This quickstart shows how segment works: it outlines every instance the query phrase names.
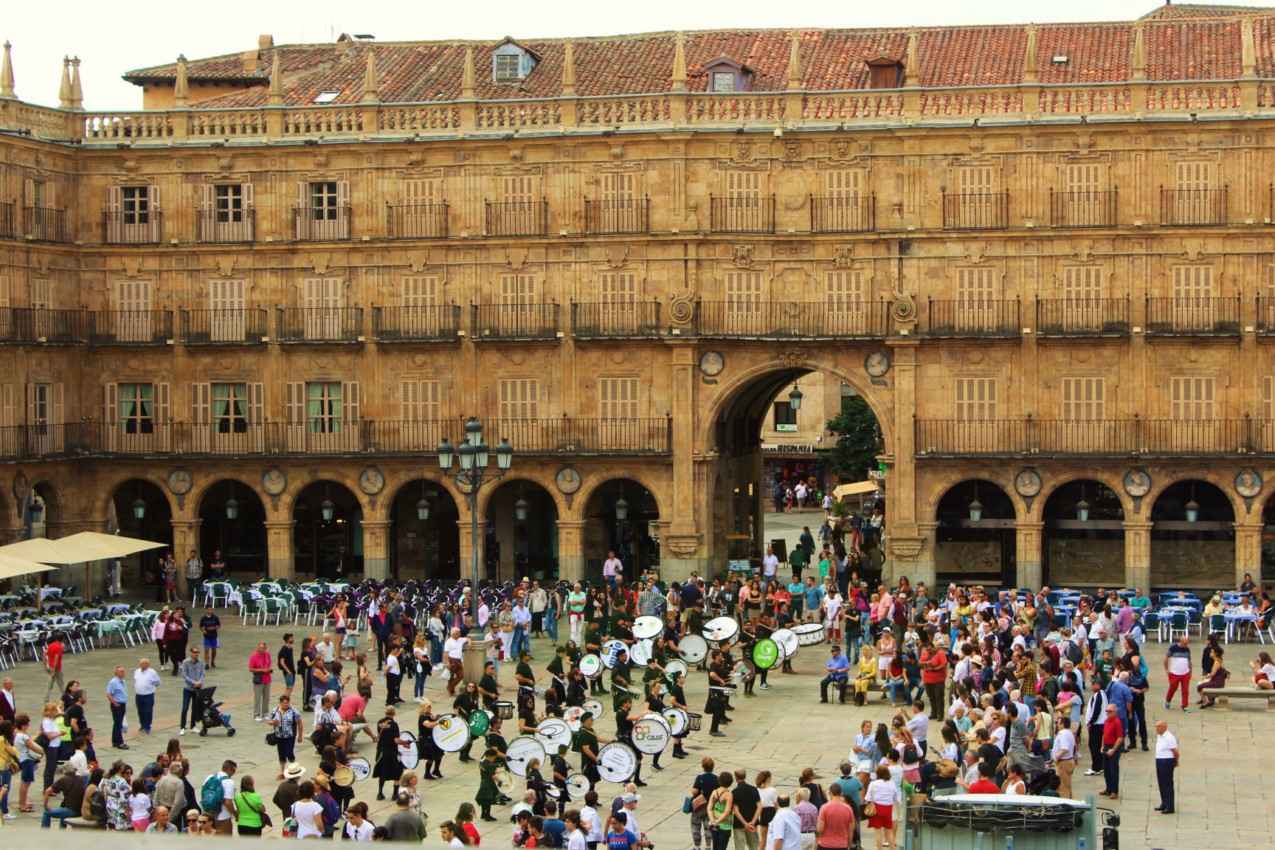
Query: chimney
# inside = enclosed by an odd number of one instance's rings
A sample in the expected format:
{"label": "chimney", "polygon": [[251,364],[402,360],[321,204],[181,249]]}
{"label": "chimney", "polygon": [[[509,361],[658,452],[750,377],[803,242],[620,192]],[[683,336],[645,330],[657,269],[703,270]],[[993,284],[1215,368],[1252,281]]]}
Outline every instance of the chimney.
{"label": "chimney", "polygon": [[258,45],[258,54],[262,54],[274,48],[274,42],[272,34],[264,34],[259,36]]}

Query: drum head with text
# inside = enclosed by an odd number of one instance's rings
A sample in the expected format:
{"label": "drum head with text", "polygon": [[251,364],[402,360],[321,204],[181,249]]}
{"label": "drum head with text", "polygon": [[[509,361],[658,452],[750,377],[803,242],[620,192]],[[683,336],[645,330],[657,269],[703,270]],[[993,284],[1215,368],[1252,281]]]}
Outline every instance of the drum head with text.
{"label": "drum head with text", "polygon": [[618,784],[622,784],[629,781],[635,773],[637,765],[637,755],[634,749],[623,743],[617,742],[612,742],[601,747],[598,753],[598,771],[601,778],[606,781]]}
{"label": "drum head with text", "polygon": [[641,616],[635,619],[631,630],[635,638],[640,640],[645,639],[652,639],[659,635],[663,629],[663,624],[659,617],[653,616]]}
{"label": "drum head with text", "polygon": [[646,667],[649,663],[651,659],[653,651],[653,644],[651,640],[640,640],[633,645],[630,649],[630,659],[637,667]]}
{"label": "drum head with text", "polygon": [[671,727],[667,720],[660,714],[651,713],[645,715],[635,722],[632,733],[633,746],[640,752],[653,755],[661,753],[667,746],[672,737]]}
{"label": "drum head with text", "polygon": [[518,776],[526,776],[528,763],[533,759],[538,759],[542,766],[545,762],[545,748],[537,738],[528,735],[524,735],[515,738],[510,742],[506,751],[509,769]]}
{"label": "drum head with text", "polygon": [[458,752],[468,744],[471,738],[470,730],[464,719],[457,714],[445,714],[440,717],[438,724],[432,731],[432,736],[436,745],[444,752]]}
{"label": "drum head with text", "polygon": [[543,720],[537,725],[536,737],[543,746],[546,753],[557,754],[560,745],[571,745],[572,733],[570,727],[564,720],[550,717]]}

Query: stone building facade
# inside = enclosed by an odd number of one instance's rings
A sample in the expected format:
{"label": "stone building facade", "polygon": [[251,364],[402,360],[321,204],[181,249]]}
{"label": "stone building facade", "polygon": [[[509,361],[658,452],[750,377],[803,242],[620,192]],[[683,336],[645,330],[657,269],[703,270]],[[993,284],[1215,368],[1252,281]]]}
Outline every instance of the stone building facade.
{"label": "stone building facade", "polygon": [[806,374],[862,394],[880,419],[889,492],[887,548],[891,575],[998,583],[1210,587],[1260,573],[1275,443],[1275,252],[1270,235],[1275,18],[1264,11],[1175,6],[1136,22],[911,30],[669,34],[575,41],[275,46],[133,73],[149,108],[131,113],[84,112],[78,64],[68,64],[59,109],[18,101],[7,52],[0,110],[0,460],[9,472],[0,510],[8,536],[114,527],[170,538],[178,552],[225,547],[243,571],[302,576],[330,572],[341,551],[367,576],[468,576],[471,519],[465,495],[438,471],[434,448],[477,415],[491,444],[507,436],[517,453],[511,474],[479,492],[480,547],[493,575],[586,576],[614,546],[674,579],[722,568],[732,534],[763,540],[760,434],[773,400]]}

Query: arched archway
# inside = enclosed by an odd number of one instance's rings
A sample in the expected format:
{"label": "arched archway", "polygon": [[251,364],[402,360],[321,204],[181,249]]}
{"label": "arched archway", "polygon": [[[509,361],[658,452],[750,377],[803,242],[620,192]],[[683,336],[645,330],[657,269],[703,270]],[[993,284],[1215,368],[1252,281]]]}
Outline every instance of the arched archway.
{"label": "arched archway", "polygon": [[1012,499],[999,485],[984,479],[967,479],[950,487],[939,500],[936,511],[935,548],[936,580],[938,584],[954,581],[961,584],[988,583],[1005,587],[1016,587],[1016,515]]}
{"label": "arched archway", "polygon": [[19,506],[21,514],[19,518],[22,536],[39,537],[48,537],[50,528],[55,529],[65,520],[59,495],[56,489],[47,480],[33,484],[30,499],[24,504]]}
{"label": "arched archway", "polygon": [[1042,566],[1044,583],[1057,586],[1123,584],[1125,566],[1124,543],[1124,511],[1119,496],[1105,484],[1091,479],[1079,479],[1060,485],[1048,497],[1042,511]]}
{"label": "arched archway", "polygon": [[1234,508],[1226,494],[1215,484],[1197,479],[1171,483],[1157,497],[1151,509],[1151,583],[1153,587],[1176,589],[1198,588],[1211,590],[1233,582],[1235,558]]}
{"label": "arched archway", "polygon": [[338,483],[322,480],[310,483],[298,494],[292,506],[295,570],[297,574],[307,574],[318,578],[348,580],[352,574],[363,573],[363,556],[362,505],[352,491]]}
{"label": "arched archway", "polygon": [[159,587],[160,578],[157,567],[160,559],[173,546],[172,508],[167,496],[157,484],[141,479],[130,479],[118,484],[112,492],[106,519],[109,527],[114,524],[122,535],[165,544],[167,548],[148,550],[123,559],[121,565],[121,585]]}
{"label": "arched archway", "polygon": [[659,539],[655,523],[661,518],[656,499],[644,485],[629,478],[615,478],[602,483],[592,491],[585,506],[584,550],[587,556],[585,577],[593,584],[602,581],[602,566],[608,551],[615,551],[626,569],[626,580],[640,575],[646,570],[659,565]]}
{"label": "arched archway", "polygon": [[[206,563],[211,563],[216,552],[220,551],[229,573],[252,577],[264,576],[267,572],[267,546],[265,528],[265,508],[255,490],[240,482],[227,479],[212,483],[201,495],[198,514],[201,521],[199,533],[200,555]],[[188,552],[177,553],[178,562],[184,565]]]}
{"label": "arched archway", "polygon": [[404,484],[392,500],[390,511],[391,528],[390,575],[397,580],[422,579],[460,579],[459,516],[458,506],[448,489],[435,481],[417,479]]}
{"label": "arched archway", "polygon": [[556,580],[558,573],[558,536],[557,532],[558,510],[554,497],[541,484],[525,479],[502,481],[487,499],[485,512],[486,532],[484,551],[485,555],[486,578],[499,581],[515,580],[525,576],[538,581]]}

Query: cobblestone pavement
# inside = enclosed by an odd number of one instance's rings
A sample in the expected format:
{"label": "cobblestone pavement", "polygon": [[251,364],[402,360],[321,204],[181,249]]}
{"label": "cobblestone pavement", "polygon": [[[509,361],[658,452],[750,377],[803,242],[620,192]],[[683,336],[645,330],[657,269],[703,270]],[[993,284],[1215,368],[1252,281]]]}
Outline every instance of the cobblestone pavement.
{"label": "cobblestone pavement", "polygon": [[[1275,784],[1258,781],[1268,749],[1253,743],[1270,739],[1273,714],[1239,701],[1231,712],[1163,710],[1163,674],[1158,674],[1161,646],[1152,641],[1148,653],[1156,699],[1149,700],[1151,721],[1166,716],[1180,740],[1183,758],[1177,815],[1158,815],[1152,753],[1131,752],[1122,760],[1121,835],[1123,848],[1183,848],[1267,846],[1275,807]],[[771,675],[772,688],[751,699],[740,697],[725,738],[711,739],[705,730],[688,738],[689,759],[662,758],[667,769],[657,774],[647,766],[638,817],[644,831],[662,850],[691,847],[687,816],[681,813],[682,802],[705,754],[715,759],[718,769],[772,770],[780,790],[791,791],[802,768],[813,765],[824,780],[833,779],[861,719],[887,723],[892,713],[887,703],[875,699],[865,708],[818,703],[818,683],[827,654],[825,646],[803,648],[794,663],[800,675]],[[182,748],[192,762],[196,786],[227,757],[239,762],[239,775],[252,774],[267,802],[275,791],[277,767],[274,750],[262,742],[268,726],[252,722],[248,657],[262,639],[274,651],[286,630],[304,636],[317,630],[309,627],[244,625],[233,613],[222,610],[223,638],[218,668],[208,676],[240,732],[232,739],[221,729],[182,737]],[[122,755],[138,768],[154,758],[176,732],[180,697],[178,680],[167,675],[158,697],[152,735],[139,736],[135,712],[130,708],[129,752],[111,749],[105,683],[117,663],[132,671],[142,655],[153,657],[153,647],[112,648],[66,658],[66,678],[78,678],[89,693],[88,718],[97,731],[98,760],[105,764]],[[421,782],[434,844],[437,824],[454,815],[460,802],[471,801],[478,785],[475,765],[461,765],[451,754],[443,761],[444,782]],[[45,683],[39,666],[29,661],[4,674],[14,678],[20,710],[38,713]],[[373,822],[381,822],[393,804],[375,802],[374,779],[359,785],[358,798],[370,804]],[[484,844],[507,845],[510,826],[483,823]],[[552,655],[548,639],[535,639],[532,644],[538,675]],[[1257,647],[1231,645],[1231,668],[1246,667]],[[1084,777],[1076,771],[1077,793],[1092,794],[1101,790],[1101,777]],[[701,677],[687,683],[691,706],[703,707],[705,688]],[[451,706],[439,681],[431,678],[425,693],[439,706]],[[310,746],[298,746],[299,758],[312,776],[318,760]],[[37,829],[38,816],[22,815],[5,826]],[[620,786],[604,783],[598,786],[605,804],[620,790]],[[615,730],[611,717],[604,717],[597,726],[605,738]],[[358,742],[363,756],[373,756],[370,741],[362,735]],[[401,720],[416,714],[411,700],[400,707]],[[382,682],[375,683],[374,702],[385,694]],[[16,781],[9,800],[16,813]],[[32,786],[33,798],[39,800],[40,782]],[[405,681],[404,695],[410,697],[410,682]],[[278,825],[266,834],[279,835]]]}

